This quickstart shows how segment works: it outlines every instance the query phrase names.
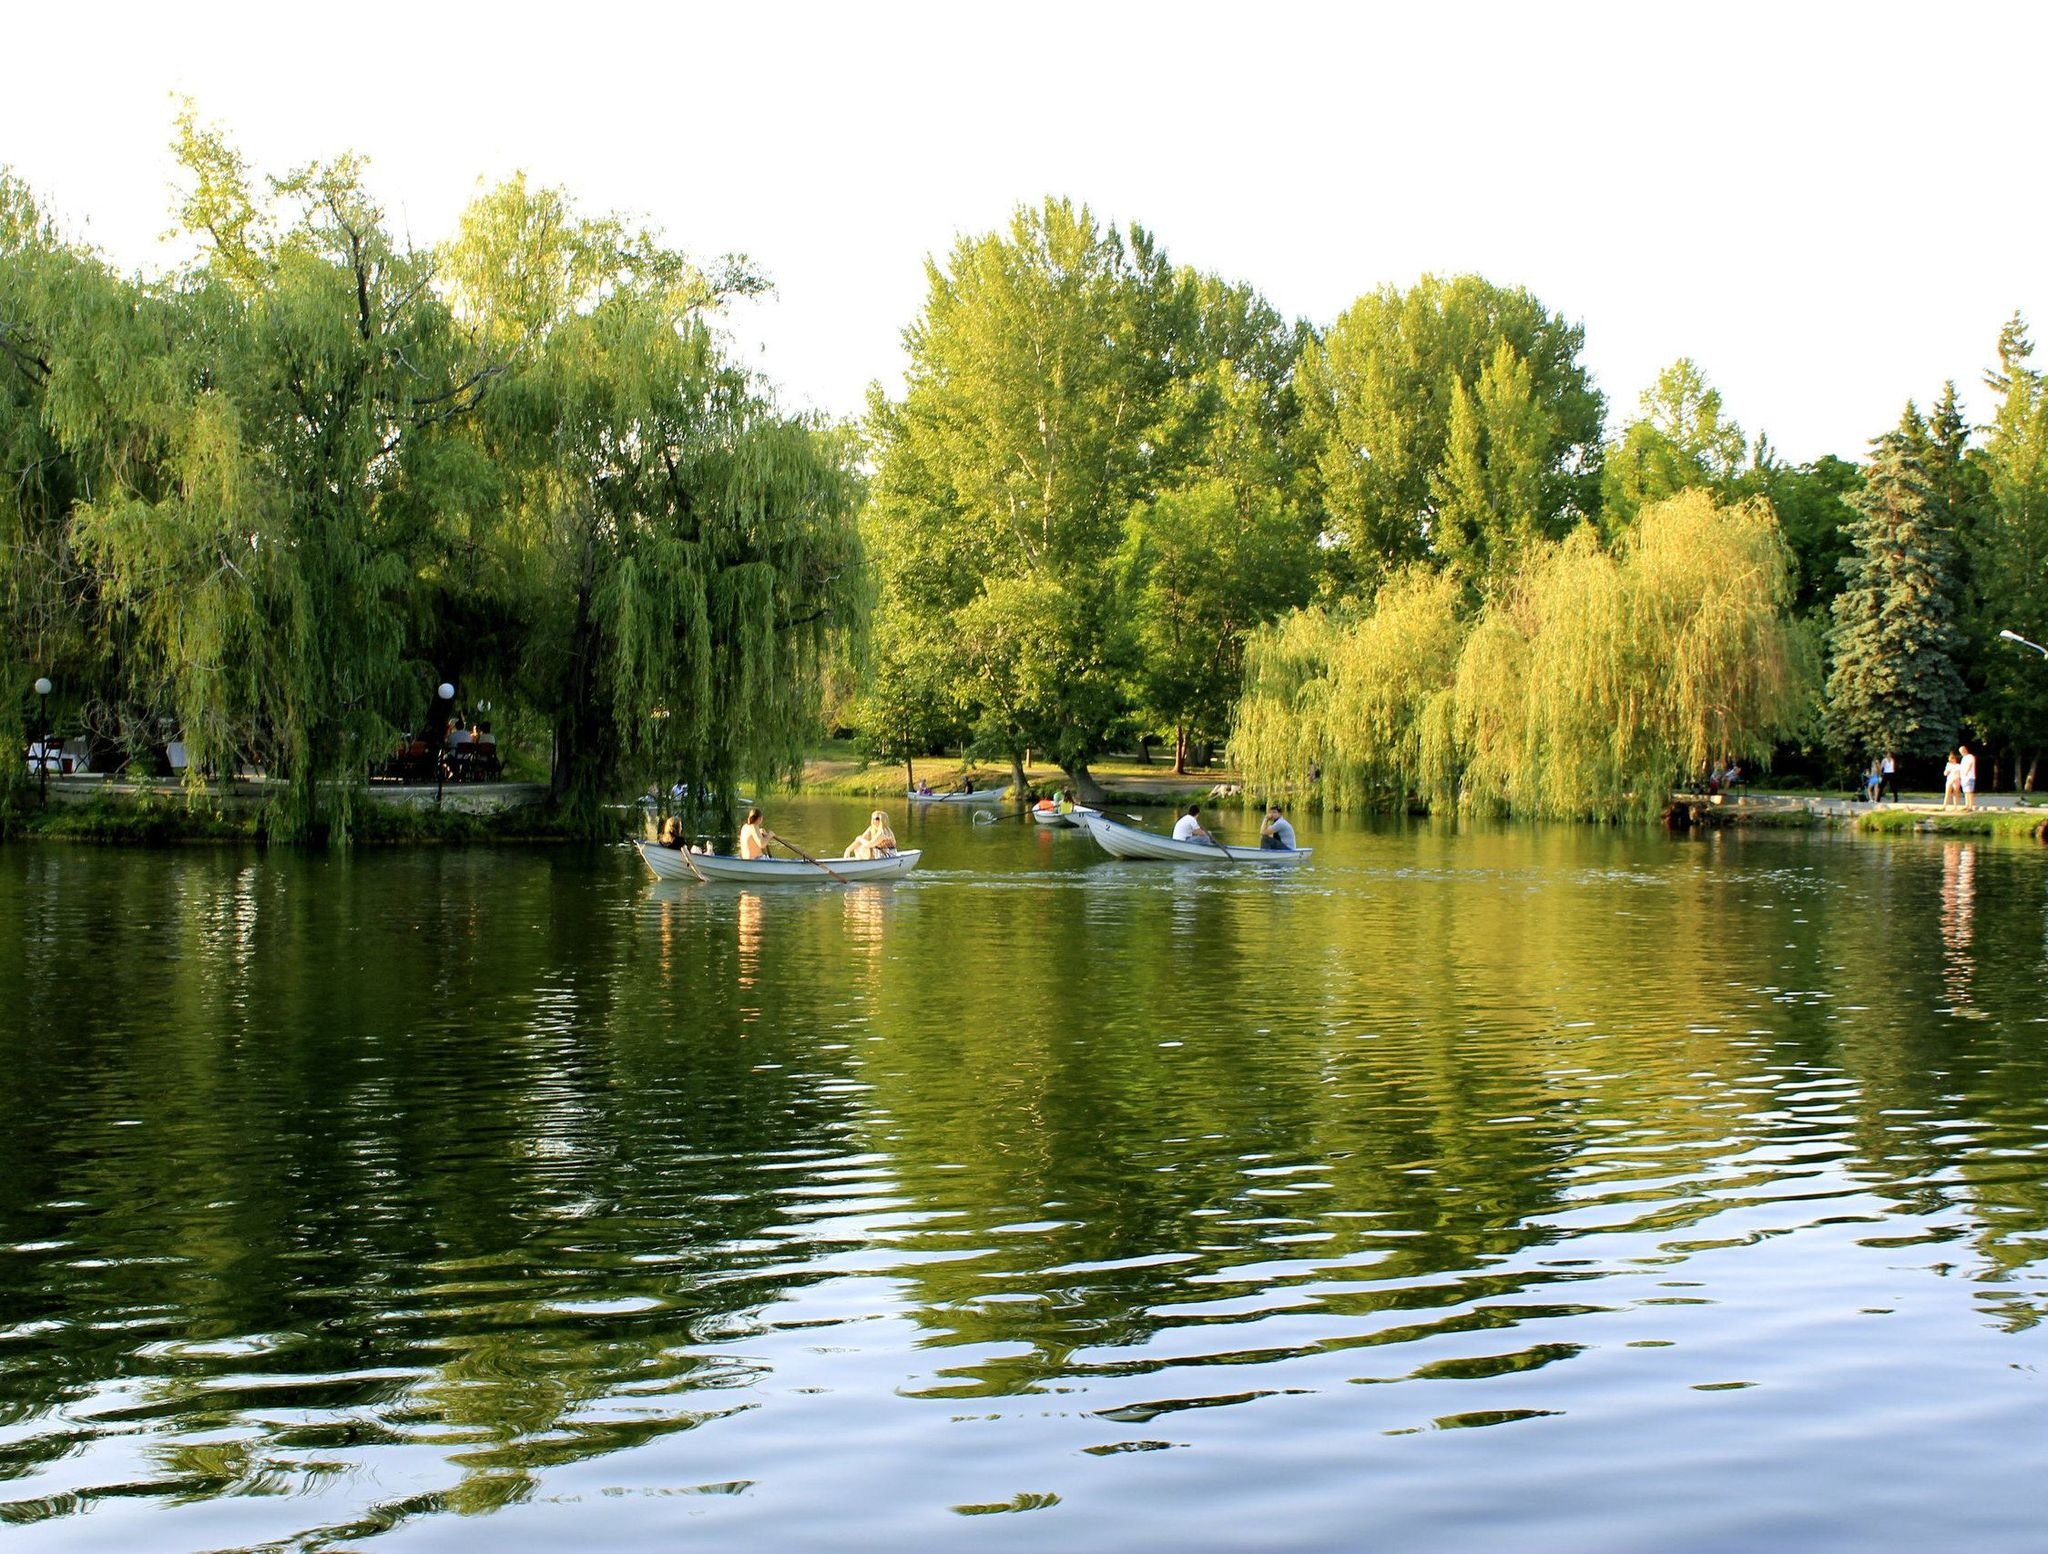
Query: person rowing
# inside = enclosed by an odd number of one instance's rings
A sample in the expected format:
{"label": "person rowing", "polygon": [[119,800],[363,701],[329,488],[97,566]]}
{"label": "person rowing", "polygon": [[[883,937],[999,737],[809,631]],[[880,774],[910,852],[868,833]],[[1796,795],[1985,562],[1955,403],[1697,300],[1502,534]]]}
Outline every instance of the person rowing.
{"label": "person rowing", "polygon": [[740,858],[744,860],[756,860],[772,857],[769,847],[770,834],[765,826],[761,812],[758,808],[751,808],[739,834],[737,850]]}
{"label": "person rowing", "polygon": [[1292,824],[1283,817],[1279,803],[1275,801],[1268,803],[1265,819],[1260,831],[1260,846],[1262,850],[1297,850],[1296,836]]}
{"label": "person rowing", "polygon": [[1214,839],[1198,820],[1199,803],[1190,803],[1181,817],[1176,822],[1171,836],[1175,841],[1214,843]]}
{"label": "person rowing", "polygon": [[898,844],[885,811],[878,810],[872,813],[870,825],[846,848],[844,856],[853,859],[869,859],[893,855],[898,849]]}

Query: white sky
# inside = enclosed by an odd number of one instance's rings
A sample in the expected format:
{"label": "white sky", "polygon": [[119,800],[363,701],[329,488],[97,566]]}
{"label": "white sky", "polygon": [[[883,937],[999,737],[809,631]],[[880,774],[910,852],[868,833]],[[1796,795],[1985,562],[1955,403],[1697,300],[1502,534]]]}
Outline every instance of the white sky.
{"label": "white sky", "polygon": [[1745,430],[1768,432],[1785,457],[1859,456],[1911,396],[1925,405],[1951,376],[1977,416],[1998,328],[2016,307],[2048,330],[2048,205],[2041,199],[2042,127],[2034,81],[2048,34],[2048,6],[1860,3],[1366,4],[781,4],[204,4],[16,6],[5,19],[0,158],[123,267],[152,265],[170,207],[172,93],[187,93],[265,171],[357,149],[393,216],[422,243],[442,239],[479,185],[516,171],[569,188],[586,211],[630,211],[698,255],[743,250],[771,274],[778,293],[734,318],[735,336],[798,405],[857,414],[870,381],[899,384],[902,330],[922,303],[924,258],[1051,192],[1152,229],[1174,259],[1254,284],[1285,313],[1327,324],[1359,293],[1432,270],[1522,285],[1587,329],[1586,355],[1618,428],[1657,369],[1683,353],[1699,362]]}

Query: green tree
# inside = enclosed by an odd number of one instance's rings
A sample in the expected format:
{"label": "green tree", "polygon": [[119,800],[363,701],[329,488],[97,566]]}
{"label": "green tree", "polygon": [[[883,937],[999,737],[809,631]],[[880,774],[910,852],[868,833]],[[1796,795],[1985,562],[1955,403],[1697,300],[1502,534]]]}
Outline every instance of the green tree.
{"label": "green tree", "polygon": [[1238,490],[1221,478],[1164,492],[1132,514],[1123,555],[1138,638],[1138,704],[1142,718],[1174,732],[1175,773],[1185,773],[1193,740],[1228,735],[1230,715],[1242,685],[1244,643],[1251,630],[1306,600],[1313,555],[1304,539],[1298,514],[1271,488]]}
{"label": "green tree", "polygon": [[[1503,490],[1532,511],[1502,513],[1499,522],[1547,537],[1559,536],[1598,505],[1603,400],[1579,361],[1584,328],[1562,321],[1525,290],[1500,288],[1472,275],[1445,280],[1428,275],[1405,293],[1389,286],[1360,298],[1301,353],[1302,428],[1325,516],[1333,592],[1371,591],[1376,580],[1409,561],[1444,563],[1472,550],[1475,533]],[[1461,393],[1470,399],[1462,413],[1454,464],[1453,417]],[[1447,498],[1457,504],[1453,521],[1445,524],[1438,509]]]}
{"label": "green tree", "polygon": [[1952,542],[1930,517],[1927,475],[1921,455],[1927,428],[1910,404],[1898,429],[1877,441],[1862,490],[1851,499],[1860,515],[1850,531],[1851,552],[1843,564],[1846,586],[1833,602],[1826,721],[1827,740],[1841,754],[1857,761],[1888,750],[1906,756],[1942,755],[1954,739],[1963,708],[1964,687],[1955,661],[1959,643],[1953,600]]}
{"label": "green tree", "polygon": [[1666,803],[1673,781],[1727,755],[1766,758],[1777,740],[1800,732],[1810,716],[1815,678],[1805,636],[1790,618],[1791,558],[1767,503],[1720,507],[1704,492],[1692,491],[1645,509],[1627,535],[1608,546],[1590,524],[1526,551],[1512,583],[1495,591],[1473,616],[1454,575],[1417,566],[1389,581],[1356,617],[1299,611],[1253,637],[1234,748],[1249,780],[1264,787],[1298,784],[1319,767],[1323,802],[1342,809],[1412,801],[1532,816],[1647,814]]}
{"label": "green tree", "polygon": [[1051,753],[1084,796],[1096,793],[1087,765],[1125,715],[1135,646],[1117,556],[1131,508],[1174,480],[1203,446],[1213,407],[1186,383],[1202,373],[1203,294],[1195,276],[1173,270],[1148,233],[1101,228],[1085,207],[1051,199],[1016,212],[1006,232],[960,238],[945,265],[929,264],[927,300],[905,337],[911,358],[906,395],[894,404],[874,395],[870,420],[877,479],[867,526],[882,569],[884,614],[951,637],[982,745],[1009,757],[1018,783],[1027,747]]}
{"label": "green tree", "polygon": [[645,783],[685,782],[713,829],[730,829],[730,796],[742,775],[762,784],[794,774],[817,728],[822,664],[837,641],[862,629],[867,601],[854,519],[861,489],[848,434],[778,410],[761,384],[722,355],[706,317],[728,296],[760,284],[743,261],[707,273],[653,237],[605,220],[582,222],[559,191],[533,191],[516,181],[490,194],[467,217],[449,260],[455,294],[482,337],[500,341],[517,365],[471,429],[496,478],[496,518],[477,530],[521,625],[520,686],[553,719],[553,788],[568,823],[599,830],[606,800]]}
{"label": "green tree", "polygon": [[1747,446],[1741,427],[1724,417],[1722,397],[1690,358],[1681,358],[1665,369],[1641,397],[1638,414],[1606,456],[1602,482],[1602,518],[1611,533],[1622,532],[1644,506],[1697,487],[1725,500],[1735,493]]}
{"label": "green tree", "polygon": [[1977,467],[1983,480],[1981,500],[1966,528],[1974,600],[1972,669],[1979,682],[1971,701],[1971,722],[1991,749],[2002,754],[2024,786],[2034,785],[2040,753],[2048,738],[2048,665],[1997,637],[2002,628],[2037,642],[2048,640],[2048,392],[2041,373],[2030,365],[2033,349],[2023,319],[2016,313],[2000,333],[1997,367],[1985,378],[1998,397]]}
{"label": "green tree", "polygon": [[180,223],[202,241],[203,260],[176,283],[179,330],[168,355],[176,381],[144,429],[166,445],[174,479],[161,495],[133,487],[100,493],[77,514],[81,548],[98,570],[108,597],[130,611],[163,676],[196,765],[262,760],[287,779],[270,821],[273,838],[344,840],[368,765],[417,714],[431,669],[410,658],[420,551],[445,501],[451,470],[432,453],[438,430],[471,410],[496,372],[475,361],[434,290],[430,256],[394,243],[352,157],[271,179],[261,194],[242,157],[186,109],[175,146],[189,183]]}
{"label": "green tree", "polygon": [[1772,505],[1797,564],[1794,607],[1800,614],[1825,618],[1827,608],[1842,586],[1841,564],[1850,552],[1849,530],[1857,515],[1851,500],[1862,484],[1862,467],[1828,454],[1803,466],[1779,463],[1766,441],[1760,438],[1755,459],[1736,486],[1744,496],[1761,496]]}

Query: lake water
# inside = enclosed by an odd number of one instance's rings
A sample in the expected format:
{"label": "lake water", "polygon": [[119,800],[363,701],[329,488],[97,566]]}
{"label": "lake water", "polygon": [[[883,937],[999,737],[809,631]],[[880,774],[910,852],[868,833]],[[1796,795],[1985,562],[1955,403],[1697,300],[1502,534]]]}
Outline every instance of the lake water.
{"label": "lake water", "polygon": [[[1291,872],[1111,862],[1084,835],[901,813],[898,831],[926,862],[899,885],[760,888],[657,884],[629,850],[419,850],[316,861],[250,851],[0,847],[0,1515],[9,1552],[247,1549],[512,1550],[1785,1551],[2048,1549],[2048,849],[1932,840],[1301,822],[1314,862]],[[769,817],[815,851],[853,835],[867,806],[805,799]]]}

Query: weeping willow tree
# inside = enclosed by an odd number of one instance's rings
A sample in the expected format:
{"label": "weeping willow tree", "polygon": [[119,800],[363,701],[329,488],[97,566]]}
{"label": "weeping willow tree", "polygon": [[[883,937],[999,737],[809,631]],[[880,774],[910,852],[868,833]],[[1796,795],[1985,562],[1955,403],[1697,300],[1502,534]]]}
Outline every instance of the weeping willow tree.
{"label": "weeping willow tree", "polygon": [[[7,496],[0,501],[0,670],[0,744],[28,736],[29,686],[40,675],[53,681],[52,707],[32,710],[84,728],[102,750],[155,731],[155,707],[139,706],[128,693],[135,641],[132,620],[108,599],[75,522],[82,503],[155,499],[166,489],[168,448],[156,429],[164,406],[184,398],[168,362],[172,315],[163,298],[114,273],[95,253],[63,236],[24,186],[0,172],[0,466]],[[0,775],[0,807],[8,806],[26,773],[15,761]]]}
{"label": "weeping willow tree", "polygon": [[1609,816],[1653,813],[1667,801],[1672,785],[1709,762],[1733,756],[1760,764],[1777,742],[1809,726],[1818,677],[1812,644],[1790,617],[1794,565],[1772,512],[1762,501],[1724,508],[1695,490],[1644,510],[1636,526],[1611,549],[1586,525],[1565,540],[1530,549],[1513,581],[1468,619],[1460,615],[1460,587],[1450,576],[1400,576],[1379,590],[1368,613],[1348,622],[1306,611],[1260,634],[1251,651],[1236,748],[1248,779],[1262,787],[1298,782],[1320,764],[1324,802],[1339,809],[1384,805],[1411,798],[1529,816]]}
{"label": "weeping willow tree", "polygon": [[1307,608],[1255,633],[1247,649],[1246,692],[1238,705],[1232,751],[1253,787],[1288,788],[1319,774],[1322,802],[1334,809],[1397,807],[1413,799],[1442,801],[1455,795],[1456,755],[1450,737],[1453,706],[1451,692],[1467,624],[1459,617],[1464,585],[1453,575],[1418,567],[1400,572],[1380,589],[1367,612],[1354,616]]}
{"label": "weeping willow tree", "polygon": [[529,700],[553,712],[552,786],[567,823],[599,831],[605,802],[645,785],[685,784],[711,829],[731,829],[730,797],[742,776],[763,784],[794,774],[817,727],[822,667],[836,639],[860,631],[866,603],[853,515],[861,492],[847,434],[779,411],[757,381],[722,355],[707,318],[730,295],[759,285],[739,260],[708,273],[649,237],[607,221],[580,221],[561,194],[513,182],[479,203],[449,255],[457,298],[480,332],[522,342],[519,366],[472,429],[502,479],[499,516],[480,544],[502,556],[526,646],[518,672]]}
{"label": "weeping willow tree", "polygon": [[190,776],[256,761],[284,779],[268,824],[274,840],[345,841],[369,765],[416,715],[433,669],[412,658],[423,562],[458,468],[436,454],[444,427],[473,409],[498,368],[479,363],[434,289],[431,257],[393,241],[352,157],[261,182],[220,135],[186,111],[175,146],[188,183],[179,220],[201,242],[202,260],[160,287],[174,324],[149,359],[162,389],[136,423],[163,451],[163,489],[127,485],[98,493],[77,508],[78,539],[110,601],[137,623],[139,695],[160,694],[173,709],[191,757]]}

